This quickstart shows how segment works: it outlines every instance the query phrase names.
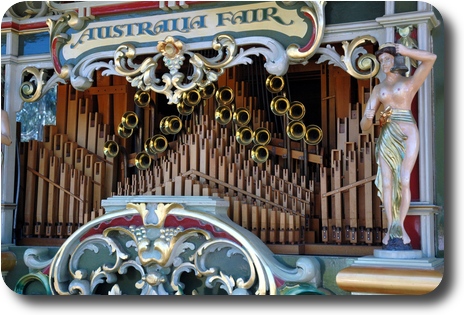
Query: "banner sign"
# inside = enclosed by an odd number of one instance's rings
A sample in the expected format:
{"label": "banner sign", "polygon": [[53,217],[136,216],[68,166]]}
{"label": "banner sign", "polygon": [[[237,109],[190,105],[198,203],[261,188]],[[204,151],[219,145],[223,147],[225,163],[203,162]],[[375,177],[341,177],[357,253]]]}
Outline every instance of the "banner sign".
{"label": "banner sign", "polygon": [[236,39],[253,36],[265,36],[276,40],[286,47],[293,43],[302,47],[307,45],[313,35],[315,21],[310,15],[306,14],[302,8],[306,6],[306,1],[290,2],[241,2],[223,1],[210,3],[213,7],[205,5],[192,5],[187,9],[181,9],[174,11],[157,10],[148,14],[145,10],[134,17],[127,14],[104,19],[97,17],[93,20],[85,21],[85,27],[77,31],[70,27],[68,31],[68,39],[65,44],[61,46],[60,64],[65,64],[69,61],[75,63],[90,53],[107,50],[114,50],[118,46],[124,43],[130,43],[136,47],[156,47],[157,43],[169,36],[179,39],[185,43],[203,42],[209,42],[218,34],[227,34],[232,36]]}

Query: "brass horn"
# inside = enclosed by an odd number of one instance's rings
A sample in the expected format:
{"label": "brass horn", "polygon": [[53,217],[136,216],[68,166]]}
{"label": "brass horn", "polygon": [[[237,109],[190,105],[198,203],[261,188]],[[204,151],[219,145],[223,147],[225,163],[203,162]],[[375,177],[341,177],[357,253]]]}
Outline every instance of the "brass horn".
{"label": "brass horn", "polygon": [[135,166],[140,170],[145,170],[149,168],[151,164],[151,157],[145,152],[138,152],[135,158]]}
{"label": "brass horn", "polygon": [[274,75],[269,75],[267,78],[265,83],[266,85],[267,90],[272,93],[278,93],[282,91],[285,85],[285,83],[283,77]]}
{"label": "brass horn", "polygon": [[150,93],[146,91],[140,90],[138,90],[134,95],[134,103],[139,107],[143,108],[148,106],[151,99]]}
{"label": "brass horn", "polygon": [[257,128],[253,133],[253,140],[254,144],[258,145],[262,145],[264,146],[270,143],[271,139],[271,135],[268,129],[267,129],[263,127],[259,127],[261,128]]}
{"label": "brass horn", "polygon": [[304,117],[305,113],[305,107],[301,102],[297,101],[292,101],[294,102],[291,102],[290,106],[287,112],[287,117],[291,120],[300,120]]}
{"label": "brass horn", "polygon": [[123,124],[122,121],[118,126],[117,133],[118,131],[118,135],[122,138],[126,138],[125,139],[129,138],[132,134],[133,133],[133,129],[126,128]]}
{"label": "brass horn", "polygon": [[253,141],[253,132],[251,128],[247,126],[243,126],[237,129],[235,137],[237,142],[240,144],[245,146],[249,144]]}
{"label": "brass horn", "polygon": [[251,119],[251,115],[249,111],[245,108],[243,107],[239,107],[241,108],[236,109],[233,114],[233,121],[239,126],[243,126],[247,125],[250,121]]}
{"label": "brass horn", "polygon": [[306,127],[306,131],[304,139],[305,142],[310,145],[315,145],[319,144],[323,137],[323,132],[321,128],[319,126],[315,125],[309,125]]}
{"label": "brass horn", "polygon": [[119,145],[113,140],[109,140],[105,142],[103,148],[103,152],[106,157],[113,158],[117,156],[119,152]]}
{"label": "brass horn", "polygon": [[166,150],[168,146],[168,142],[165,136],[160,134],[159,134],[150,138],[150,144],[149,142],[150,151],[157,153],[161,153],[165,151]]}
{"label": "brass horn", "polygon": [[168,116],[163,117],[160,121],[159,126],[159,127],[162,134],[166,135],[170,134],[166,131],[165,125],[166,119],[167,121]]}
{"label": "brass horn", "polygon": [[260,164],[265,162],[268,158],[269,156],[269,152],[267,148],[265,146],[261,145],[254,145],[251,151],[251,156],[253,161]]}
{"label": "brass horn", "polygon": [[203,87],[200,87],[199,91],[202,99],[208,99],[214,96],[216,92],[216,86],[214,83],[210,83]]}
{"label": "brass horn", "polygon": [[228,124],[231,120],[233,115],[232,114],[231,110],[228,106],[222,105],[221,104],[215,111],[215,119],[220,125],[224,125]]}
{"label": "brass horn", "polygon": [[302,122],[298,120],[293,120],[295,121],[292,121],[287,125],[286,132],[289,138],[296,141],[300,140],[304,138],[306,133],[306,127],[303,122]]}
{"label": "brass horn", "polygon": [[[182,128],[182,122],[178,116],[173,115],[167,117],[163,124],[163,128],[167,135],[168,134],[177,134]],[[160,128],[161,130],[161,126],[160,124]]]}
{"label": "brass horn", "polygon": [[285,115],[288,110],[290,106],[290,102],[289,101],[286,97],[282,96],[275,96],[272,100],[270,106],[272,112],[277,116],[281,116]]}
{"label": "brass horn", "polygon": [[193,106],[189,106],[187,105],[183,102],[179,102],[177,105],[177,109],[179,113],[180,114],[186,116],[190,115],[194,110],[194,108]]}
{"label": "brass horn", "polygon": [[227,86],[223,86],[218,89],[217,90],[215,94],[216,101],[220,104],[223,105],[228,105],[232,103],[235,97],[234,92],[231,88]]}
{"label": "brass horn", "polygon": [[122,117],[121,122],[124,127],[128,129],[133,129],[137,126],[138,122],[138,117],[136,113],[132,111],[128,111],[124,113]]}
{"label": "brass horn", "polygon": [[195,89],[193,89],[183,93],[182,98],[183,102],[188,106],[195,106],[199,104],[201,100],[202,99],[199,91]]}

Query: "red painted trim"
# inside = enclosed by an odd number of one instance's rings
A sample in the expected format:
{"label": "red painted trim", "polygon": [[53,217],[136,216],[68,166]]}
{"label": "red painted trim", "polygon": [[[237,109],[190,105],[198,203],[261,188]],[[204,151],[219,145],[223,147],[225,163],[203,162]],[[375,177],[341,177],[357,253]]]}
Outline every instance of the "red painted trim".
{"label": "red painted trim", "polygon": [[315,22],[311,15],[307,13],[304,13],[304,15],[308,17],[311,21],[313,29],[313,32],[308,43],[303,47],[298,50],[301,52],[305,52],[309,50],[313,45],[316,37],[317,29]]}

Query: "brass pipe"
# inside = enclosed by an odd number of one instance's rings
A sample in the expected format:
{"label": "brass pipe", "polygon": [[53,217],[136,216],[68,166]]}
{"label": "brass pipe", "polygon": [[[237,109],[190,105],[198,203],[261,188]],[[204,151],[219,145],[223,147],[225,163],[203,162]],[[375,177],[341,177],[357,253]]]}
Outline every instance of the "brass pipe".
{"label": "brass pipe", "polygon": [[267,160],[269,156],[269,153],[268,148],[262,145],[254,145],[251,151],[251,155],[252,159],[254,162],[259,164],[263,163]]}
{"label": "brass pipe", "polygon": [[286,97],[282,96],[275,96],[272,100],[270,106],[272,112],[277,116],[282,116],[286,114],[290,106],[290,102],[289,101]]}
{"label": "brass pipe", "polygon": [[258,145],[262,145],[265,146],[269,144],[271,140],[271,135],[270,131],[266,128],[262,127],[258,127],[253,133],[253,140],[254,144]]}
{"label": "brass pipe", "polygon": [[189,105],[187,105],[182,101],[177,104],[177,109],[180,115],[186,116],[190,115],[194,111],[194,107]]}
{"label": "brass pipe", "polygon": [[247,126],[243,126],[239,128],[238,128],[235,134],[235,136],[237,143],[238,143],[245,146],[253,142],[253,132],[251,128]]}
{"label": "brass pipe", "polygon": [[248,125],[248,124],[251,120],[251,115],[249,111],[245,108],[243,107],[239,107],[241,108],[236,109],[233,114],[233,122],[239,126],[243,126]]}
{"label": "brass pipe", "polygon": [[323,138],[323,132],[321,128],[319,126],[315,125],[309,125],[306,127],[306,131],[304,139],[305,142],[310,145],[316,145],[320,143]]}
{"label": "brass pipe", "polygon": [[119,146],[116,141],[112,140],[109,140],[104,143],[103,150],[104,155],[108,157],[113,158],[117,156],[119,152]]}
{"label": "brass pipe", "polygon": [[292,101],[294,102],[291,102],[290,106],[286,114],[287,114],[287,117],[291,120],[300,120],[304,118],[305,114],[305,107],[301,102],[297,101]]}
{"label": "brass pipe", "polygon": [[168,146],[168,142],[165,136],[163,135],[159,134],[150,138],[149,146],[151,151],[155,153],[161,153],[165,151],[166,150]]}
{"label": "brass pipe", "polygon": [[217,90],[215,94],[216,101],[221,105],[230,105],[233,101],[235,97],[234,92],[231,88],[227,86],[223,86],[218,89]]}
{"label": "brass pipe", "polygon": [[133,133],[133,129],[127,128],[124,126],[122,122],[118,125],[118,127],[117,132],[120,137],[125,139],[129,138],[132,134]]}
{"label": "brass pipe", "polygon": [[232,113],[231,109],[227,106],[226,105],[222,105],[218,107],[217,107],[215,111],[215,121],[219,123],[221,125],[225,125],[229,123],[232,119],[233,114]]}
{"label": "brass pipe", "polygon": [[306,133],[306,127],[303,122],[302,122],[298,120],[294,120],[289,122],[286,128],[286,132],[288,137],[292,140],[296,141],[300,140],[304,138]]}
{"label": "brass pipe", "polygon": [[133,129],[137,126],[138,122],[138,117],[136,113],[132,111],[128,111],[124,113],[121,119],[121,122],[124,127],[128,129]]}
{"label": "brass pipe", "polygon": [[139,107],[143,108],[148,106],[151,99],[150,93],[146,91],[140,90],[138,90],[134,95],[134,103]]}
{"label": "brass pipe", "polygon": [[137,154],[135,158],[135,166],[140,170],[145,170],[149,168],[151,164],[151,157],[145,152],[144,151],[137,153]]}
{"label": "brass pipe", "polygon": [[285,85],[285,83],[283,77],[274,75],[269,75],[266,80],[265,84],[268,91],[272,93],[278,93],[282,91]]}
{"label": "brass pipe", "polygon": [[214,96],[216,92],[216,86],[214,83],[210,83],[203,87],[200,87],[199,92],[202,99],[208,99]]}
{"label": "brass pipe", "polygon": [[182,128],[182,122],[178,116],[172,115],[173,116],[168,116],[164,122],[164,129],[167,134],[177,134]]}
{"label": "brass pipe", "polygon": [[182,100],[185,105],[190,106],[195,106],[199,104],[201,100],[202,99],[199,91],[195,89],[194,89],[187,91],[182,94]]}

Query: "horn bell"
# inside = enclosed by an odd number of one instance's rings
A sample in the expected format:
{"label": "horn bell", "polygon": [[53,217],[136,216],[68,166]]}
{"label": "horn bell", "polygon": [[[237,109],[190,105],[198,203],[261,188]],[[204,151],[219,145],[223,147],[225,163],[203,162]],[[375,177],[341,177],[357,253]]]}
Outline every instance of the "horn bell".
{"label": "horn bell", "polygon": [[195,89],[193,89],[188,91],[187,91],[182,94],[182,99],[186,106],[195,106],[199,104],[201,100],[202,99],[199,91]]}
{"label": "horn bell", "polygon": [[183,102],[179,102],[177,105],[177,109],[180,115],[187,116],[193,113],[194,109],[194,107],[193,106],[189,106],[187,105]]}
{"label": "horn bell", "polygon": [[272,100],[270,106],[272,112],[277,116],[282,116],[286,114],[290,106],[290,102],[289,101],[286,97],[282,96],[275,96]]}
{"label": "horn bell", "polygon": [[240,144],[245,146],[253,142],[253,132],[251,128],[247,126],[243,126],[239,128],[238,128],[235,135],[236,141]]}
{"label": "horn bell", "polygon": [[231,109],[227,106],[226,105],[222,105],[218,107],[217,107],[215,111],[215,121],[219,123],[221,125],[226,125],[231,121],[233,116],[232,113]]}
{"label": "horn bell", "polygon": [[266,85],[267,90],[272,93],[278,93],[282,91],[285,85],[285,83],[283,77],[274,75],[269,75],[267,78],[265,83]]}
{"label": "horn bell", "polygon": [[150,93],[146,91],[140,90],[138,90],[134,95],[134,103],[139,107],[143,108],[148,106],[151,99]]}
{"label": "horn bell", "polygon": [[323,138],[323,132],[321,128],[319,126],[315,125],[309,125],[306,127],[306,131],[304,139],[305,142],[310,145],[316,145],[320,143]]}
{"label": "horn bell", "polygon": [[270,131],[266,128],[262,127],[258,128],[253,132],[253,140],[254,144],[258,145],[262,145],[265,146],[270,143],[271,139],[271,135]]}
{"label": "horn bell", "polygon": [[140,170],[145,170],[149,168],[151,164],[151,157],[145,152],[138,152],[135,158],[135,166]]}
{"label": "horn bell", "polygon": [[216,101],[221,105],[230,105],[233,101],[235,97],[234,91],[229,87],[228,86],[224,86],[217,89],[217,90],[215,94]]}
{"label": "horn bell", "polygon": [[122,121],[118,126],[117,132],[120,137],[126,139],[130,137],[133,133],[133,131],[134,129],[127,128],[123,125]]}
{"label": "horn bell", "polygon": [[199,92],[202,99],[208,99],[214,96],[216,92],[216,86],[214,83],[210,83],[201,88],[200,86]]}
{"label": "horn bell", "polygon": [[287,117],[291,120],[302,120],[305,115],[305,111],[306,111],[305,107],[301,102],[297,101],[292,101],[294,102],[291,102],[290,106],[287,112]]}
{"label": "horn bell", "polygon": [[245,108],[243,107],[239,107],[241,108],[236,109],[233,114],[233,121],[239,126],[243,126],[248,124],[251,120],[251,115],[249,111]]}
{"label": "horn bell", "polygon": [[136,113],[132,111],[128,111],[124,113],[121,119],[121,122],[124,127],[128,129],[133,129],[137,126],[138,122],[138,117]]}
{"label": "horn bell", "polygon": [[159,134],[150,138],[149,147],[150,151],[154,152],[155,153],[160,153],[164,152],[167,148],[168,147],[168,143],[167,138],[163,135]]}
{"label": "horn bell", "polygon": [[290,122],[287,126],[286,131],[288,137],[292,140],[296,141],[300,140],[304,138],[306,133],[306,126],[302,122],[298,120],[295,120]]}
{"label": "horn bell", "polygon": [[105,142],[103,148],[103,152],[106,157],[113,158],[117,156],[119,152],[119,145],[113,140],[109,140]]}
{"label": "horn bell", "polygon": [[251,157],[254,162],[260,164],[266,162],[269,156],[269,152],[267,148],[265,146],[261,145],[254,145],[251,151]]}
{"label": "horn bell", "polygon": [[168,116],[164,122],[164,131],[168,134],[177,134],[182,128],[182,122],[178,116],[172,115],[173,116]]}

